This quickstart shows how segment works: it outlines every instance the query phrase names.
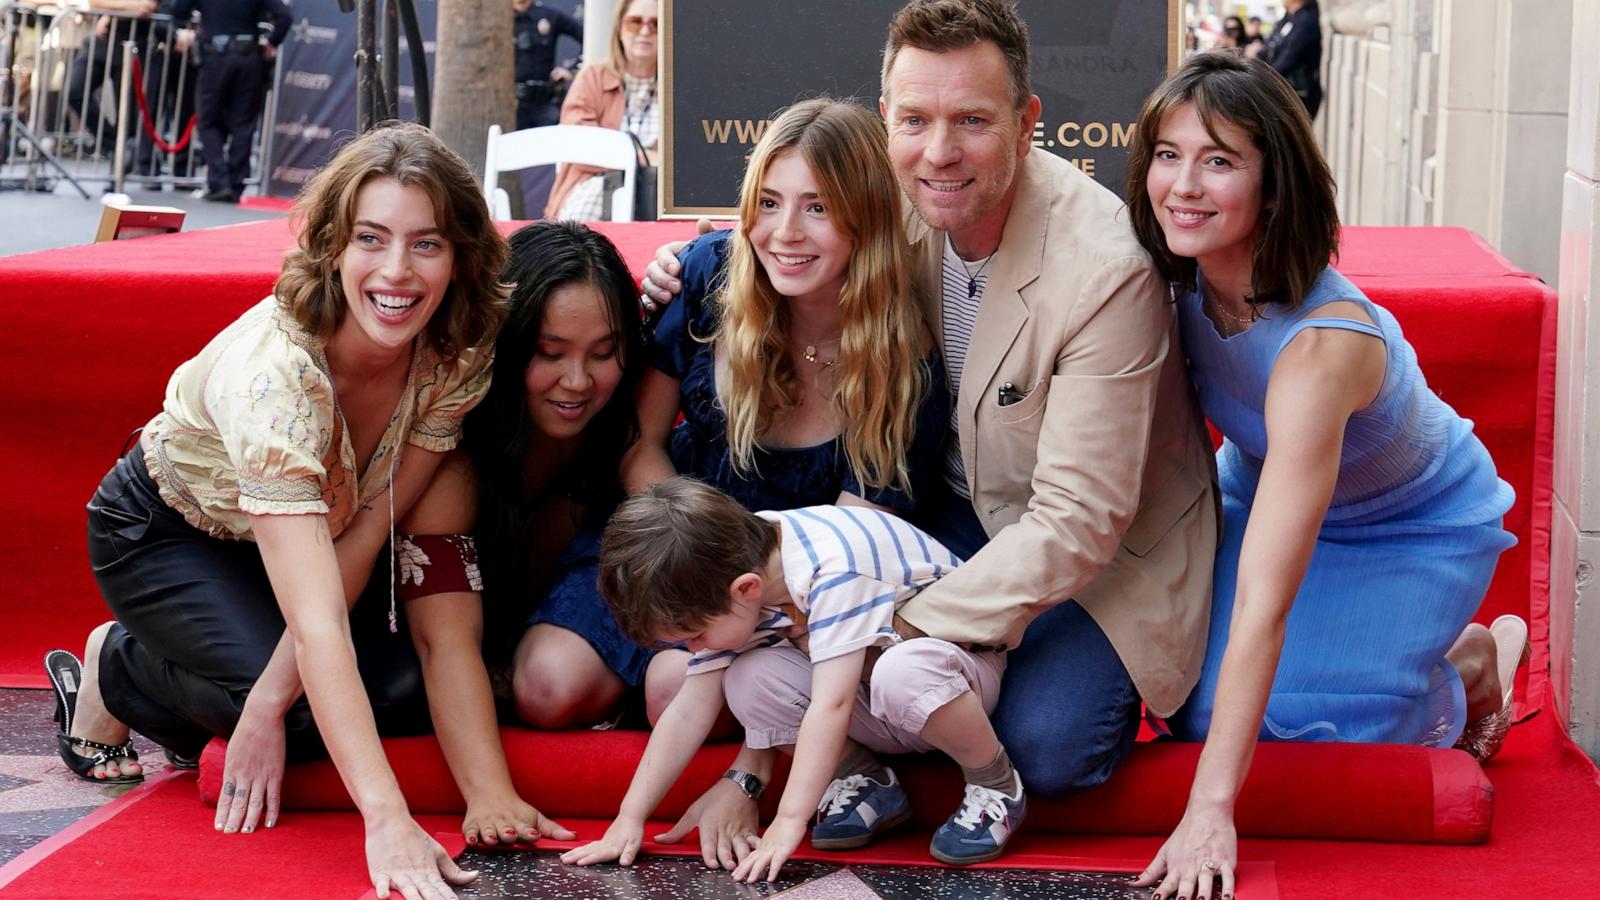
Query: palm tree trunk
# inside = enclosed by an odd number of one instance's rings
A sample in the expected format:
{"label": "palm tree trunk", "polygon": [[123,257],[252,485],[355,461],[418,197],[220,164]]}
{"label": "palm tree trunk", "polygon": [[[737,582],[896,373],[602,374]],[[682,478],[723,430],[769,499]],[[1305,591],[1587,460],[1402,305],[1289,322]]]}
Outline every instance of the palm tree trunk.
{"label": "palm tree trunk", "polygon": [[515,105],[513,78],[512,10],[506,0],[439,0],[432,127],[441,139],[481,173],[489,125],[498,123],[508,131],[514,129]]}

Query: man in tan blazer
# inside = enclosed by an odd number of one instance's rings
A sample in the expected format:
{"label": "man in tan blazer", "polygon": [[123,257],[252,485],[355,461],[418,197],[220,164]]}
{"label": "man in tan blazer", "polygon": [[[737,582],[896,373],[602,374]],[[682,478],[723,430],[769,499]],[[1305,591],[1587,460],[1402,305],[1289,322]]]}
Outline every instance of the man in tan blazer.
{"label": "man in tan blazer", "polygon": [[918,522],[968,562],[904,605],[902,632],[1013,648],[995,721],[1000,738],[1030,792],[1049,797],[1102,782],[1126,755],[1136,734],[1140,699],[1157,715],[1169,715],[1183,702],[1197,677],[1204,651],[1217,523],[1211,445],[1188,382],[1168,293],[1128,226],[1120,198],[1060,158],[1031,147],[1041,102],[1028,88],[1027,30],[1005,0],[913,0],[891,23],[880,102],[895,170],[921,221],[915,224],[928,316],[957,389],[947,488],[952,496],[932,499]]}
{"label": "man in tan blazer", "polygon": [[[1030,146],[1041,103],[1028,88],[1028,34],[1009,0],[911,0],[891,23],[880,101],[895,171],[909,200],[923,296],[956,393],[945,485],[920,501],[916,522],[967,562],[903,605],[897,626],[907,639],[929,632],[955,642],[1012,648],[994,726],[1028,792],[1049,798],[1103,782],[1126,756],[1137,733],[1141,700],[1159,717],[1172,714],[1197,680],[1205,645],[1218,520],[1212,447],[1187,378],[1169,295],[1127,224],[1121,199],[1064,161]],[[746,853],[755,805],[720,783],[672,831],[677,837],[699,824],[704,860],[728,866]],[[644,284],[648,299],[667,303],[677,288],[676,243],[661,248]],[[735,768],[770,772],[770,762],[746,748]]]}

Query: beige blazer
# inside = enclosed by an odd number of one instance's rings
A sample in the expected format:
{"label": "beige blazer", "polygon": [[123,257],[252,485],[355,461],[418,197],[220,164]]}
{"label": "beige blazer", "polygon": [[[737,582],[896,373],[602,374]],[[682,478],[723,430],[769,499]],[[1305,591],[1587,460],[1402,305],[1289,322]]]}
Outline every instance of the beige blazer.
{"label": "beige blazer", "polygon": [[[991,541],[966,563],[909,601],[899,613],[915,627],[953,641],[1016,646],[1033,618],[1068,598],[1077,600],[1108,635],[1146,704],[1156,715],[1170,715],[1184,701],[1199,675],[1208,627],[1212,572],[1219,520],[1212,446],[1187,376],[1169,293],[1129,228],[1120,198],[1054,155],[1034,151],[1019,162],[1019,184],[985,288],[962,374],[957,404],[959,440],[975,511]],[[945,235],[917,222],[912,225],[928,318],[942,344],[940,271]],[[1009,382],[1023,399],[1002,407],[998,392]]]}

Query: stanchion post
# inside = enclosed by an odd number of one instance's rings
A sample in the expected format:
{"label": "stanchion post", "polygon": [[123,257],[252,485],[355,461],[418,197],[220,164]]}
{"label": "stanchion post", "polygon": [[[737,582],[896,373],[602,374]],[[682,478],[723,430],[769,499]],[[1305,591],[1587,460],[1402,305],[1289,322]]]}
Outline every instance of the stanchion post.
{"label": "stanchion post", "polygon": [[112,190],[119,194],[124,192],[125,169],[124,165],[130,112],[130,96],[133,78],[133,62],[139,50],[136,40],[124,40],[123,45],[124,52],[122,60],[121,80],[118,93],[118,107],[115,142],[112,163]]}

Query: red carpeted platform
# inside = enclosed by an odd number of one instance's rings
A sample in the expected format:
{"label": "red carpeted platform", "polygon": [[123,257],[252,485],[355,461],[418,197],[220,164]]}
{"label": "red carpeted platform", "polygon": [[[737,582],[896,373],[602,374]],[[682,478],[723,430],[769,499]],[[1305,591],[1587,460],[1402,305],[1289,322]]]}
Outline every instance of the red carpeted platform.
{"label": "red carpeted platform", "polygon": [[[87,571],[82,535],[84,502],[128,435],[154,412],[169,372],[244,308],[267,293],[290,237],[287,224],[277,221],[125,242],[0,259],[0,294],[10,335],[0,374],[7,381],[0,518],[12,524],[3,557],[12,582],[0,602],[0,686],[43,686],[38,659],[51,646],[74,646],[105,615]],[[1544,706],[1548,657],[1549,496],[1555,341],[1553,293],[1461,229],[1348,229],[1341,269],[1401,320],[1433,388],[1473,421],[1519,499],[1505,522],[1520,543],[1504,557],[1479,617],[1515,610],[1529,616],[1535,643],[1524,714]],[[1548,713],[1515,729],[1506,754],[1486,771],[1496,790],[1492,837],[1481,847],[1442,847],[1247,839],[1243,858],[1274,864],[1285,896],[1449,896],[1568,888],[1568,873],[1596,869],[1599,803],[1594,771]],[[1330,748],[1284,746],[1267,750],[1240,815],[1248,834],[1340,836],[1362,833],[1394,840],[1469,840],[1482,832],[1473,812],[1485,798],[1465,777],[1461,819],[1440,817],[1437,766],[1389,762],[1390,748],[1331,748],[1350,757],[1317,757]],[[186,782],[159,785],[113,804],[108,820],[54,851],[37,853],[23,875],[15,862],[0,874],[21,897],[101,893],[128,883],[112,875],[134,835],[161,833],[183,850],[184,867],[139,862],[139,886],[151,896],[209,896],[252,878],[264,884],[281,874],[216,851],[247,839],[214,837]],[[1140,747],[1139,757],[1106,789],[1043,815],[1054,827],[1098,831],[1158,832],[1181,807],[1193,747]],[[525,735],[535,748],[514,756],[536,802],[567,766],[588,765],[620,795],[639,736],[611,736],[616,769],[591,764],[602,743],[556,750],[594,735]],[[286,814],[276,866],[320,848],[346,847],[359,871],[360,832],[350,814]],[[1120,860],[1148,858],[1159,838],[1046,837],[1038,824],[1019,851]],[[661,241],[693,231],[688,223],[603,226],[638,269]],[[951,786],[931,767],[917,775],[927,818]],[[446,780],[425,749],[396,754],[402,766]],[[714,749],[702,764],[706,778],[722,763]],[[432,809],[453,804],[434,783]],[[187,815],[193,830],[166,830]]]}
{"label": "red carpeted platform", "polygon": [[[285,219],[150,238],[83,246],[0,259],[0,308],[5,315],[6,352],[0,355],[0,420],[10,423],[0,436],[0,521],[6,524],[0,569],[11,577],[0,600],[0,687],[47,687],[41,663],[45,651],[60,646],[80,652],[85,634],[107,617],[90,575],[84,543],[85,504],[130,434],[158,411],[172,369],[203,347],[210,337],[270,291],[292,237]],[[693,223],[604,226],[629,260],[648,260],[661,242],[693,233]]]}

